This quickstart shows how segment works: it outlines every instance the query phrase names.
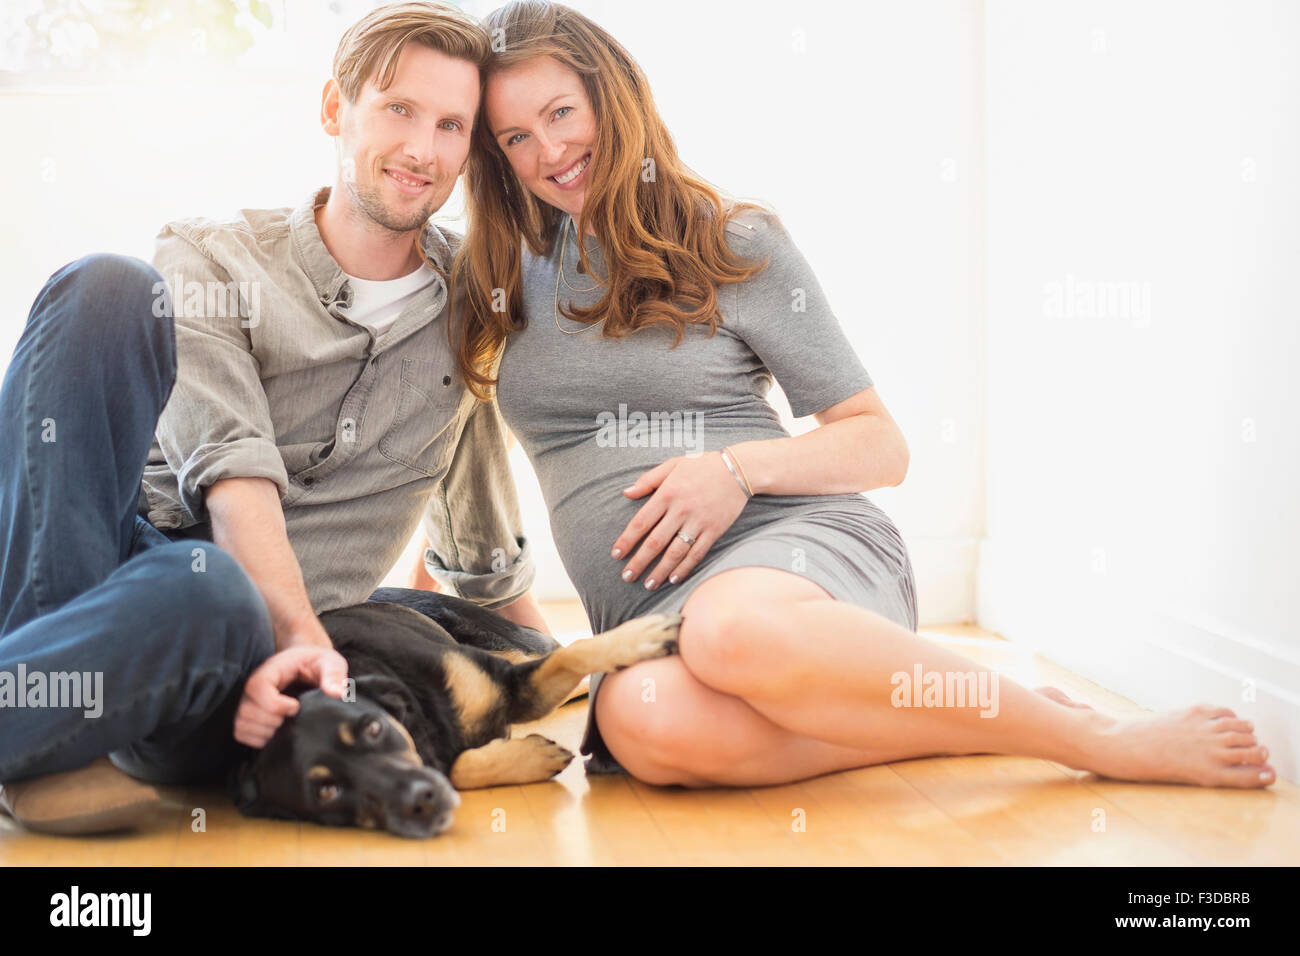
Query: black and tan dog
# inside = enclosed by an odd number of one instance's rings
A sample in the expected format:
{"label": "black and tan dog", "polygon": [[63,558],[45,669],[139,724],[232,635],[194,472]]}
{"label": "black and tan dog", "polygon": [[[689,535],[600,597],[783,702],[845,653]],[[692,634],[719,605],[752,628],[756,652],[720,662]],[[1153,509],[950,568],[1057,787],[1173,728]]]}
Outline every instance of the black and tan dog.
{"label": "black and tan dog", "polygon": [[355,682],[355,700],[338,700],[316,689],[298,689],[299,712],[285,722],[261,751],[252,751],[231,779],[237,805],[245,815],[305,820],[329,825],[380,828],[402,836],[427,837],[445,830],[459,801],[456,790],[541,781],[558,774],[574,754],[541,735],[510,737],[511,724],[537,719],[556,709],[589,673],[612,671],[675,651],[680,616],[659,614],[633,619],[611,630],[564,647],[535,629],[519,626],[466,600],[432,592],[415,604],[386,603],[382,588],[368,603],[324,613],[319,617]]}

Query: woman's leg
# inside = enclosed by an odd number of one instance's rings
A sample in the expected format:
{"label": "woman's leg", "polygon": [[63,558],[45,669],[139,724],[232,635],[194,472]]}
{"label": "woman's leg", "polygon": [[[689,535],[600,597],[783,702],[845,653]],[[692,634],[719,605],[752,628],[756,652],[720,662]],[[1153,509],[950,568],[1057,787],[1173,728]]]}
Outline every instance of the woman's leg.
{"label": "woman's leg", "polygon": [[[977,675],[986,669],[870,611],[830,599],[820,587],[795,574],[771,568],[738,568],[717,575],[697,587],[686,602],[680,642],[681,665],[701,687],[736,698],[776,727],[805,740],[845,748],[839,751],[787,741],[787,771],[819,766],[824,773],[855,751],[868,759],[852,766],[935,754],[1000,753],[1043,757],[1113,777],[1240,787],[1266,786],[1274,777],[1248,725],[1223,708],[1198,707],[1171,715],[1150,715],[1122,721],[1085,709],[1066,706],[998,675],[995,713],[983,706],[894,706],[898,674]],[[697,721],[689,726],[676,719],[677,707],[646,707],[636,681],[650,661],[605,679],[596,717],[609,750],[633,773],[639,761],[662,781],[675,770],[684,782],[773,783],[739,776],[736,766],[707,758],[711,748],[726,756],[729,748],[782,739],[730,708],[733,724],[719,724],[728,708],[681,681],[669,686],[693,705],[682,710]],[[715,722],[699,721],[700,714],[711,714]]]}
{"label": "woman's leg", "polygon": [[679,655],[647,661],[604,677],[595,701],[597,723],[606,746],[626,771],[644,782],[661,785],[678,784],[690,787],[723,786],[757,786],[779,784],[832,772],[914,757],[905,745],[870,749],[853,748],[818,740],[786,729],[768,719],[739,697],[712,689],[694,678]]}

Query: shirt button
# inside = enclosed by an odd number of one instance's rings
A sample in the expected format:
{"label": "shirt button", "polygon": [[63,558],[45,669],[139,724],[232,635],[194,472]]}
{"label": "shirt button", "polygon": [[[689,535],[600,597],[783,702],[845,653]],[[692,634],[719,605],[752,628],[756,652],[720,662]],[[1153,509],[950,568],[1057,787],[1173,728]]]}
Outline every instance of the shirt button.
{"label": "shirt button", "polygon": [[444,375],[442,382],[444,386],[449,386],[451,383],[451,377],[448,375]]}
{"label": "shirt button", "polygon": [[303,486],[311,486],[314,482],[314,478],[309,476],[302,479]]}

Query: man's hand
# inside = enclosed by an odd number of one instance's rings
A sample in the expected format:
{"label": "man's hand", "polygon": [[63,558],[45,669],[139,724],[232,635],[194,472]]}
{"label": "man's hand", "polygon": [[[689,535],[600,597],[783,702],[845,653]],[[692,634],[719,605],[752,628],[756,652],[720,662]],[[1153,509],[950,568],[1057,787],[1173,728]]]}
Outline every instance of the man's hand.
{"label": "man's hand", "polygon": [[300,706],[298,700],[280,692],[298,680],[314,684],[328,695],[341,698],[344,692],[347,667],[346,659],[331,647],[314,644],[300,644],[277,652],[261,664],[248,678],[234,721],[234,738],[246,746],[261,748],[267,743],[286,717],[296,714]]}

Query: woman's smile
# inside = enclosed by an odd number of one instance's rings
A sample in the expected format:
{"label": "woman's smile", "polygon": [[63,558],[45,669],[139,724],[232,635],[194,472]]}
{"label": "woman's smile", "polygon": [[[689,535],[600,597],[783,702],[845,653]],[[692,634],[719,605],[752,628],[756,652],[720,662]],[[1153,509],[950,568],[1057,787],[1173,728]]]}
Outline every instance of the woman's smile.
{"label": "woman's smile", "polygon": [[584,179],[583,175],[590,162],[591,155],[590,152],[558,174],[547,178],[561,188],[567,189],[574,188]]}

